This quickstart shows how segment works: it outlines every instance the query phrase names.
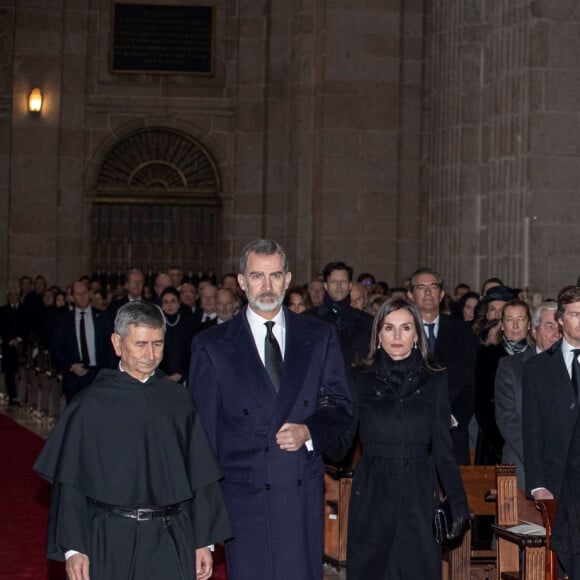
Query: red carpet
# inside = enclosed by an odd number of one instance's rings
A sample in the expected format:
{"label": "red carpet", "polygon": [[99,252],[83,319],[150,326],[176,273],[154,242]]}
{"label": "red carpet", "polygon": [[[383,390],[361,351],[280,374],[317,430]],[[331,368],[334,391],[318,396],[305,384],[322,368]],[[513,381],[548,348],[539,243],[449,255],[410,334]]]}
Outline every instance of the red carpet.
{"label": "red carpet", "polygon": [[48,561],[45,556],[45,538],[50,490],[50,485],[35,474],[31,468],[43,444],[43,439],[17,424],[10,418],[0,413],[0,503],[3,515],[0,519],[0,578],[15,580],[61,580],[65,577],[63,564]]}
{"label": "red carpet", "polygon": [[[47,560],[45,556],[45,537],[51,486],[34,473],[31,468],[44,443],[43,439],[24,428],[5,415],[0,414],[0,505],[2,509],[0,520],[0,579],[21,580],[61,580],[65,579],[64,564]],[[216,547],[213,580],[226,580],[226,576],[223,549]]]}

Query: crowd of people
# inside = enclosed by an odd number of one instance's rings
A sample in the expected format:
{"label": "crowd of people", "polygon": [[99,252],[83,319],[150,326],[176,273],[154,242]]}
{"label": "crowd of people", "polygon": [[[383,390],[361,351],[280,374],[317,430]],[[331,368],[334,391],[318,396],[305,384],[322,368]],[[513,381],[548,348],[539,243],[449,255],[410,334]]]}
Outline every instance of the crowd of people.
{"label": "crowd of people", "polygon": [[[62,378],[63,391],[70,406],[88,398],[79,396],[106,369],[117,369],[145,382],[160,369],[165,380],[189,388],[209,443],[224,476],[221,490],[232,528],[218,514],[220,533],[205,540],[220,541],[230,534],[235,538],[225,543],[231,580],[320,578],[322,547],[322,475],[325,463],[357,463],[353,485],[348,541],[347,578],[439,577],[440,551],[432,536],[432,513],[440,492],[449,497],[453,516],[453,535],[460,535],[469,512],[457,465],[516,463],[519,486],[532,498],[561,500],[552,544],[571,579],[580,579],[579,545],[580,487],[577,483],[580,459],[567,453],[580,447],[580,428],[577,421],[580,386],[580,285],[567,286],[550,300],[490,277],[477,292],[463,282],[447,293],[441,276],[428,266],[417,269],[397,288],[365,272],[354,279],[353,269],[342,261],[327,263],[321,274],[305,284],[293,284],[284,250],[273,241],[258,240],[244,248],[238,274],[226,274],[219,280],[186,277],[177,266],[156,276],[149,292],[141,269],[129,269],[119,287],[105,291],[99,278],[82,277],[65,290],[48,286],[44,277],[21,276],[18,287],[7,291],[7,305],[1,308],[2,366],[10,404],[18,405],[15,384],[19,350],[28,341],[46,348]],[[162,318],[153,324],[137,318],[129,324],[163,328],[162,339],[150,373],[130,373],[136,362],[122,350],[128,331],[117,327],[119,316],[136,304],[157,305]],[[158,508],[159,500],[140,498],[129,504]],[[76,543],[67,536],[65,551],[77,553]],[[178,503],[190,501],[183,493]]]}

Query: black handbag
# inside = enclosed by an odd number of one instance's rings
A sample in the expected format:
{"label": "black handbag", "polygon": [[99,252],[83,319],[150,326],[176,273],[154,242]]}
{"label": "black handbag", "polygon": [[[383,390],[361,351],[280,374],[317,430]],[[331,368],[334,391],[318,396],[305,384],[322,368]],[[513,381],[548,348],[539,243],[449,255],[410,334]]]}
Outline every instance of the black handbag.
{"label": "black handbag", "polygon": [[438,505],[435,510],[433,521],[433,533],[435,541],[439,544],[443,544],[451,535],[453,520],[452,518],[451,507],[446,497],[440,499]]}

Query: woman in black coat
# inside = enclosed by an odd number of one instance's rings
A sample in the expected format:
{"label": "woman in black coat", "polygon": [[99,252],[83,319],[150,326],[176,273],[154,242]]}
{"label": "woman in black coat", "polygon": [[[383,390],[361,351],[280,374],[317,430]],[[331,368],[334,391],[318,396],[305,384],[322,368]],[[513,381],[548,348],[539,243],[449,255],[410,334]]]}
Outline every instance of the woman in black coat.
{"label": "woman in black coat", "polygon": [[164,348],[163,359],[158,368],[166,373],[169,379],[183,384],[188,377],[190,357],[190,346],[193,334],[193,327],[190,316],[180,309],[180,302],[179,293],[174,287],[168,287],[161,293],[161,305],[166,322],[166,328],[164,340]]}
{"label": "woman in black coat", "polygon": [[351,494],[348,533],[347,576],[348,580],[407,580],[413,578],[436,580],[441,577],[441,548],[433,538],[433,518],[441,487],[450,502],[456,536],[461,533],[469,511],[458,467],[454,458],[450,433],[451,416],[446,374],[431,363],[420,316],[414,304],[404,299],[394,298],[383,304],[374,319],[370,352],[364,362],[350,373],[351,386],[357,405],[357,415],[351,428],[332,449],[331,459],[336,458],[347,450],[358,425],[362,448],[362,454],[355,472]]}

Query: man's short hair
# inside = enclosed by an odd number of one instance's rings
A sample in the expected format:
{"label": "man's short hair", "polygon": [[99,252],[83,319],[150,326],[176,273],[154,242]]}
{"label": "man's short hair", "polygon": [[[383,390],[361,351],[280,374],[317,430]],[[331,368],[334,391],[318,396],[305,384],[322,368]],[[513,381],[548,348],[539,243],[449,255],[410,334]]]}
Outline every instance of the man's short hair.
{"label": "man's short hair", "polygon": [[162,328],[165,334],[166,324],[164,315],[161,308],[151,303],[142,301],[134,301],[123,305],[118,311],[115,318],[114,327],[114,332],[124,338],[127,334],[130,325],[141,326],[146,326],[154,328]]}
{"label": "man's short hair", "polygon": [[286,254],[283,248],[275,241],[268,239],[258,239],[250,242],[243,248],[239,264],[239,272],[244,276],[247,272],[247,265],[249,254],[254,253],[263,256],[269,256],[277,253],[283,260],[283,267],[284,273],[287,273],[289,266]]}
{"label": "man's short hair", "polygon": [[557,318],[561,319],[564,313],[566,305],[578,302],[580,302],[580,286],[571,285],[563,288],[558,295],[557,304]]}
{"label": "man's short hair", "polygon": [[416,278],[420,275],[431,275],[436,278],[436,282],[440,289],[443,289],[443,280],[440,273],[428,267],[422,267],[417,269],[411,274],[409,287],[409,291],[412,292],[414,291]]}
{"label": "man's short hair", "polygon": [[532,314],[532,320],[531,318],[532,327],[537,329],[540,326],[542,313],[546,311],[551,311],[555,313],[557,309],[557,303],[554,301],[545,301],[540,304],[537,308],[535,308]]}
{"label": "man's short hair", "polygon": [[344,262],[340,261],[338,262],[331,262],[327,264],[324,268],[322,273],[324,282],[327,282],[328,278],[333,271],[338,270],[343,270],[347,272],[349,280],[349,282],[352,282],[353,274],[353,268],[347,265]]}

